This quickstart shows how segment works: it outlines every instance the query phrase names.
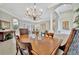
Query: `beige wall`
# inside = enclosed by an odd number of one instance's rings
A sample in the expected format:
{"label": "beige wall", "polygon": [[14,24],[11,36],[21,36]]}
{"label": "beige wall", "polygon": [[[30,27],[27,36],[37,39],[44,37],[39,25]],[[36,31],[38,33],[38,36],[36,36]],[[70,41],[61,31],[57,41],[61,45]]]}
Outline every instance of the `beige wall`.
{"label": "beige wall", "polygon": [[[71,10],[72,11],[65,12],[61,14],[60,25],[60,29],[62,33],[66,32],[67,33],[68,31],[69,33],[73,26],[73,11]],[[69,23],[69,30],[63,29],[63,21],[68,21]]]}
{"label": "beige wall", "polygon": [[49,21],[42,21],[38,23],[36,23],[35,27],[38,28],[39,31],[42,32],[46,32],[44,31],[51,29],[49,28],[50,24],[49,26]]}
{"label": "beige wall", "polygon": [[12,21],[15,17],[12,16],[0,10],[0,20],[2,20],[10,22],[10,29],[12,29]]}

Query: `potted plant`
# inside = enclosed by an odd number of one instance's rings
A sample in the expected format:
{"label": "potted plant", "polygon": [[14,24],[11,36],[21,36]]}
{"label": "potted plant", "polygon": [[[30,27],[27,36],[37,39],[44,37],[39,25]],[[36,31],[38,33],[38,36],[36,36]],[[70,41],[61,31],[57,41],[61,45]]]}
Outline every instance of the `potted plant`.
{"label": "potted plant", "polygon": [[[78,14],[75,19],[74,23],[76,23],[77,24],[77,28],[79,28],[79,14]],[[78,13],[79,13],[79,7],[78,10],[77,8],[75,12]]]}
{"label": "potted plant", "polygon": [[6,40],[12,39],[13,37],[11,33],[7,33],[9,34],[6,34],[5,39]]}

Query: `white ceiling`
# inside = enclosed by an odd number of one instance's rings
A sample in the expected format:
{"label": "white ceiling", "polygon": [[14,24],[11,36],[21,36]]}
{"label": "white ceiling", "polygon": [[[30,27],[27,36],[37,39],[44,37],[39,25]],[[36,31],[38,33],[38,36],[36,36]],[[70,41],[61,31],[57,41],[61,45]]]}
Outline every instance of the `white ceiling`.
{"label": "white ceiling", "polygon": [[[4,4],[0,4],[0,10],[3,10],[4,12],[8,12],[7,13],[12,15],[16,17],[21,20],[27,20],[31,18],[26,17],[25,14],[26,8],[34,6],[33,5],[33,3],[2,3]],[[37,3],[36,6],[37,4],[37,8],[42,8],[43,9],[43,13],[41,17],[41,21],[42,19],[45,20],[50,18],[49,10],[52,6],[52,8],[56,6],[56,5],[60,5],[57,3],[58,4],[48,3]],[[66,6],[68,5],[66,4],[62,5],[56,9],[58,10],[56,11],[62,12],[67,11],[71,9],[72,9],[71,5]],[[31,21],[33,20],[28,20]]]}
{"label": "white ceiling", "polygon": [[58,11],[61,13],[68,11],[73,9],[72,4],[64,4],[62,5],[55,10]]}

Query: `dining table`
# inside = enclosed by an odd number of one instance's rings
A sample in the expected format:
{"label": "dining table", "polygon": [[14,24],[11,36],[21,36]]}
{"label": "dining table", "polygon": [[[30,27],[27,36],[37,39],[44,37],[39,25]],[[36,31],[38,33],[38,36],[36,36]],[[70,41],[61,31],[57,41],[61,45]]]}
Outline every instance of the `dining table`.
{"label": "dining table", "polygon": [[56,54],[59,47],[61,43],[61,40],[58,40],[58,38],[46,39],[45,38],[41,39],[37,39],[25,38],[27,39],[22,39],[20,40],[23,45],[24,43],[27,47],[28,44],[28,48],[31,55],[32,54],[31,51],[33,51],[38,55],[55,55]]}

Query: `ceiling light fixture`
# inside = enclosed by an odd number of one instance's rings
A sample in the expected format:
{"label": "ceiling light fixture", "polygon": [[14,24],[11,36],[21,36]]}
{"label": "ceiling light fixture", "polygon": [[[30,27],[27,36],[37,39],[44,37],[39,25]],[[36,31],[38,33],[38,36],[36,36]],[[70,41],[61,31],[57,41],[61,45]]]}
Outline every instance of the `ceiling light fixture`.
{"label": "ceiling light fixture", "polygon": [[31,17],[33,20],[37,20],[37,18],[38,18],[42,15],[43,11],[43,9],[38,9],[36,5],[36,3],[34,3],[34,6],[26,9],[26,14],[25,12],[26,16],[27,16]]}

